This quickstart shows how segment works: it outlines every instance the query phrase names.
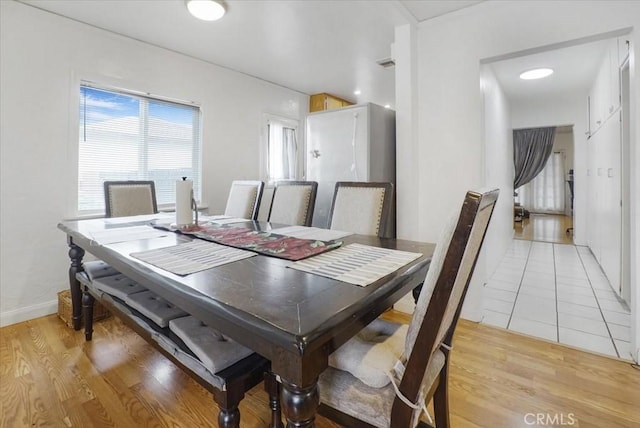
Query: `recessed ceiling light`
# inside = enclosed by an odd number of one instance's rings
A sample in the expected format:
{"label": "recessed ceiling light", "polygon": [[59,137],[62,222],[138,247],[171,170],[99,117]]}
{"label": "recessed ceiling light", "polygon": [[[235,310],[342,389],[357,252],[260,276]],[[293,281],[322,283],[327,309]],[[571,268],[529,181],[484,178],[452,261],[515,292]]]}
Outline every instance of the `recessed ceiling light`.
{"label": "recessed ceiling light", "polygon": [[186,0],[186,4],[189,11],[192,15],[199,19],[207,21],[214,21],[220,19],[225,13],[225,9],[222,3],[223,2],[211,0]]}
{"label": "recessed ceiling light", "polygon": [[362,92],[358,89],[359,90],[355,90],[354,93],[356,95],[360,95],[361,93]]}
{"label": "recessed ceiling light", "polygon": [[534,69],[526,71],[520,74],[520,78],[524,80],[530,80],[539,79],[550,76],[554,71],[549,68],[537,68],[539,69]]}
{"label": "recessed ceiling light", "polygon": [[385,106],[384,104],[384,108],[388,109],[391,108],[390,104],[386,104]]}

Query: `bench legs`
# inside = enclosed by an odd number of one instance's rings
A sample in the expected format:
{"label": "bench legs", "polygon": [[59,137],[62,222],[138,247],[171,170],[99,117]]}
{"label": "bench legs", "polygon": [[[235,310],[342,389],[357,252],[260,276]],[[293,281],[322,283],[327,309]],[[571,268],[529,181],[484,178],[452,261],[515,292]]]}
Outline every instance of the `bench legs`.
{"label": "bench legs", "polygon": [[[221,428],[238,428],[240,423],[240,413],[238,406],[245,394],[245,385],[243,381],[239,381],[232,384],[227,384],[226,391],[214,391],[213,396],[215,402],[220,409],[218,416],[218,426]],[[274,375],[269,372],[264,375],[264,387],[269,396],[272,419],[269,428],[283,428],[283,424],[281,419],[280,398],[279,400],[280,386]]]}
{"label": "bench legs", "polygon": [[[220,410],[218,416],[218,426],[221,428],[239,428],[240,424],[240,412],[238,407],[240,402],[244,397],[247,386],[247,379],[242,377],[231,383],[227,383],[225,392],[214,388],[213,397]],[[281,419],[280,396],[280,385],[272,372],[266,372],[264,375],[264,387],[269,396],[269,402],[272,418],[269,428],[283,428],[283,424]],[[84,318],[85,330],[85,337],[86,341],[92,341],[93,325],[93,313],[95,301],[95,297],[89,292],[87,287],[84,287],[81,300],[82,304],[82,317]],[[255,385],[254,382],[249,385]]]}
{"label": "bench legs", "polygon": [[272,372],[267,372],[264,376],[264,387],[269,397],[269,403],[271,411],[272,419],[270,426],[270,428],[283,428],[283,425],[281,417],[280,396],[280,385]]}
{"label": "bench legs", "polygon": [[240,412],[238,408],[239,403],[243,399],[245,389],[243,380],[231,384],[227,384],[227,390],[223,391],[215,390],[213,394],[214,401],[220,409],[218,416],[218,426],[221,428],[239,428],[240,424]]}

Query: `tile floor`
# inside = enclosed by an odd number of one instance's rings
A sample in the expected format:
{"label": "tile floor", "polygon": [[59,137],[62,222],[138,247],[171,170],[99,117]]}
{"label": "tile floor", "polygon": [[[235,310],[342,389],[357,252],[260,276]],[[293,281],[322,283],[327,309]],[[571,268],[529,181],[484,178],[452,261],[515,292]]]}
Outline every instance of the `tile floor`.
{"label": "tile floor", "polygon": [[490,279],[485,285],[483,323],[503,328],[631,361],[630,336],[630,312],[628,306],[617,297],[597,262],[587,247],[522,240],[514,240],[511,247]]}

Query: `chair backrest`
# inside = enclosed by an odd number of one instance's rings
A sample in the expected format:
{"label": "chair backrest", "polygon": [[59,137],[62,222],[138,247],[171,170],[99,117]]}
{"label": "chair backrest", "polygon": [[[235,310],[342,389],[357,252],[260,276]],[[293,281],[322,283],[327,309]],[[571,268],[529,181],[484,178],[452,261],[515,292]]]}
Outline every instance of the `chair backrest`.
{"label": "chair backrest", "polygon": [[[454,215],[444,230],[437,244],[406,338],[405,348],[406,368],[399,387],[400,391],[412,402],[416,401],[423,386],[430,387],[422,384],[431,357],[442,344],[449,346],[461,311],[462,306],[488,226],[499,193],[498,189],[482,192],[468,191],[459,215]],[[396,397],[392,411],[392,423],[401,426],[412,418],[412,410]]]}
{"label": "chair backrest", "polygon": [[224,214],[228,216],[253,220],[257,219],[258,212],[264,186],[263,181],[247,181],[237,180],[232,182]]}
{"label": "chair backrest", "polygon": [[152,181],[131,181],[104,181],[104,187],[105,205],[106,217],[119,217],[136,215],[153,214],[158,213],[155,189],[155,183]]}
{"label": "chair backrest", "polygon": [[393,190],[393,184],[386,182],[337,182],[336,185],[329,217],[329,229],[342,230],[358,234],[384,237],[386,232],[391,210]]}
{"label": "chair backrest", "polygon": [[293,225],[310,226],[312,220],[318,184],[313,181],[280,181],[275,184],[273,196],[268,217],[269,222],[279,223]]}

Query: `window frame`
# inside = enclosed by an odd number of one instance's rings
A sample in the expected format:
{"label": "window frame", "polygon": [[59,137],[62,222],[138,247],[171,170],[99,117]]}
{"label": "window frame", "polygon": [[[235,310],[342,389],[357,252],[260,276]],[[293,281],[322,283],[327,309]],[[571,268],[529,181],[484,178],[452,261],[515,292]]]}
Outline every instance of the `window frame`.
{"label": "window frame", "polygon": [[[96,80],[104,81],[110,79],[85,79],[72,76],[70,111],[70,139],[69,156],[71,164],[70,171],[68,178],[72,192],[69,192],[67,203],[68,218],[94,218],[105,216],[105,209],[80,210],[79,203],[80,142],[82,125],[80,111],[82,103],[82,88],[85,87],[98,90],[105,91],[155,102],[166,103],[184,106],[197,109],[197,115],[194,115],[193,128],[193,138],[199,142],[193,146],[192,161],[193,166],[198,172],[200,182],[199,187],[200,194],[197,201],[199,206],[203,205],[201,201],[202,197],[205,193],[203,187],[204,183],[203,176],[203,157],[204,143],[202,135],[203,125],[203,113],[202,106],[198,102],[158,95],[138,90],[128,89],[124,87],[136,85],[122,85],[120,81],[115,84],[109,83],[97,83]],[[171,203],[158,203],[158,210],[163,211],[169,211],[175,209],[175,202]],[[148,114],[148,101],[146,110]]]}
{"label": "window frame", "polygon": [[260,175],[266,186],[271,187],[278,181],[283,180],[272,180],[270,176],[269,165],[269,127],[271,122],[276,122],[293,129],[295,134],[297,147],[296,160],[295,177],[286,181],[293,181],[300,180],[303,175],[304,167],[304,154],[305,146],[300,134],[300,124],[299,120],[285,116],[268,113],[264,113],[261,128],[261,133],[262,139],[260,147]]}

